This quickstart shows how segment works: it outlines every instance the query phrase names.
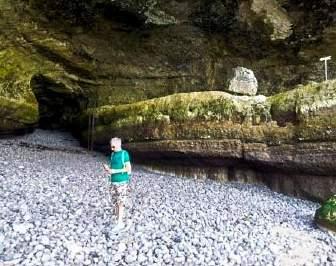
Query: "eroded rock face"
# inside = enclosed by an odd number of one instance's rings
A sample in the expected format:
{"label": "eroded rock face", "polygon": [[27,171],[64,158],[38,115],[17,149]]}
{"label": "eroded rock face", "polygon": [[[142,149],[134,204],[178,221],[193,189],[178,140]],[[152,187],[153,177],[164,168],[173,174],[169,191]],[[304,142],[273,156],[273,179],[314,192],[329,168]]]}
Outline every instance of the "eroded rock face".
{"label": "eroded rock face", "polygon": [[[171,165],[173,161],[177,166],[179,161],[183,161],[184,164],[195,165],[199,167],[219,167],[230,169],[227,180],[232,180],[242,182],[252,182],[250,183],[262,182],[268,185],[273,190],[297,197],[306,198],[316,201],[322,201],[327,199],[332,195],[336,189],[336,183],[335,168],[334,164],[336,147],[326,143],[296,144],[291,145],[285,144],[273,146],[257,143],[244,143],[238,140],[182,140],[172,141],[161,141],[129,143],[125,146],[131,150],[137,161],[145,164],[159,162]],[[184,175],[193,176],[192,171],[185,171]],[[206,175],[210,177],[212,172],[208,171]]]}
{"label": "eroded rock face", "polygon": [[[19,73],[18,66],[19,68],[24,57],[24,54],[20,54],[11,49],[7,49],[0,52],[0,65],[1,69],[0,74],[0,115],[2,119],[0,121],[0,128],[2,132],[7,133],[23,130],[33,126],[37,123],[38,117],[38,111],[37,102],[30,88],[30,76],[25,73]],[[28,65],[24,66],[28,68]]]}
{"label": "eroded rock face", "polygon": [[259,176],[274,189],[294,195],[319,200],[327,199],[336,188],[335,167],[334,162],[336,158],[335,132],[336,122],[331,115],[334,111],[335,105],[333,98],[335,94],[336,85],[335,81],[321,83],[317,83],[299,87],[293,91],[269,97],[259,96],[236,96],[223,92],[203,92],[174,95],[128,105],[108,106],[90,110],[96,117],[96,129],[94,133],[97,145],[105,145],[112,135],[123,136],[129,143],[127,147],[139,158],[145,158],[151,160],[183,159],[200,165],[225,166],[235,169],[243,166],[257,171]]}
{"label": "eroded rock face", "polygon": [[[64,68],[70,76],[80,78],[78,86],[83,87],[83,91],[92,93],[100,105],[129,103],[167,95],[179,92],[188,92],[214,90],[226,91],[233,67],[242,66],[253,70],[258,78],[260,94],[271,95],[281,91],[291,89],[299,83],[305,83],[311,80],[319,81],[323,79],[322,66],[318,60],[320,56],[314,49],[318,46],[320,53],[328,49],[333,57],[335,49],[329,32],[333,24],[330,14],[325,10],[333,10],[336,5],[327,1],[294,2],[257,0],[253,1],[223,0],[209,1],[165,1],[161,0],[125,1],[81,1],[75,0],[70,2],[64,0],[50,1],[32,0],[29,5],[19,0],[13,0],[8,3],[3,0],[2,11],[3,21],[18,28],[13,32],[7,30],[14,27],[2,26],[12,39],[24,40],[34,46],[23,45],[28,53],[42,56]],[[89,80],[99,84],[82,83]],[[302,21],[306,21],[309,25],[301,25]],[[12,46],[17,47],[23,43],[16,43]],[[62,24],[67,20],[71,24]],[[90,18],[90,23],[84,18]]]}
{"label": "eroded rock face", "polygon": [[[69,53],[69,42],[50,36],[48,32],[39,28],[34,22],[20,21],[20,16],[15,11],[14,7],[7,1],[0,1],[2,19],[0,19],[0,26],[7,32],[0,35],[1,48],[0,57],[0,113],[1,117],[0,126],[0,134],[9,134],[19,132],[24,132],[38,126],[40,120],[44,112],[47,116],[54,112],[60,113],[57,118],[61,121],[63,118],[64,123],[58,123],[58,127],[65,127],[67,122],[73,122],[65,116],[71,115],[78,116],[81,111],[81,107],[77,108],[77,114],[73,114],[73,110],[66,110],[72,106],[65,104],[68,98],[76,99],[75,102],[81,102],[87,96],[89,92],[85,90],[86,84],[95,84],[90,78],[90,64]],[[43,102],[48,96],[51,103],[59,102],[56,108],[48,107],[44,110],[45,107]],[[51,124],[56,121],[50,121],[45,124]],[[62,95],[59,100],[55,95]],[[41,99],[39,93],[42,92]]]}
{"label": "eroded rock face", "polygon": [[164,26],[178,24],[179,22],[174,16],[170,14],[169,10],[162,9],[162,5],[164,5],[165,1],[159,0],[142,0],[138,1],[130,0],[114,0],[112,1],[102,1],[106,4],[110,4],[135,15],[139,17],[139,19],[143,21],[144,25],[145,24],[160,26]]}
{"label": "eroded rock face", "polygon": [[[336,8],[334,1],[268,1],[264,0],[168,1],[67,1],[63,0],[51,1],[0,1],[0,111],[1,117],[0,132],[11,132],[36,126],[42,120],[80,130],[82,141],[87,142],[88,116],[95,117],[94,142],[96,146],[105,145],[112,135],[120,135],[130,142],[129,148],[140,155],[140,146],[148,157],[151,153],[166,158],[188,158],[231,167],[238,162],[242,168],[265,169],[271,172],[285,171],[291,176],[301,172],[308,176],[321,176],[330,177],[330,188],[334,187],[334,166],[336,129],[335,110],[335,82],[321,83],[310,83],[323,81],[323,66],[318,60],[325,51],[336,59],[335,38],[335,22],[332,15]],[[253,70],[258,80],[258,93],[266,96],[240,96],[227,93],[232,69],[240,65]],[[329,193],[325,188],[322,194],[313,190],[313,184],[307,193],[317,198],[324,198]],[[252,87],[248,89],[250,95],[255,94],[256,83],[251,74]],[[329,77],[334,78],[335,74],[331,63]],[[301,184],[305,178],[297,178]]]}
{"label": "eroded rock face", "polygon": [[293,24],[286,10],[280,6],[277,0],[271,0],[267,1],[263,0],[252,0],[250,1],[241,1],[239,8],[239,19],[241,22],[246,24],[251,31],[256,30],[262,30],[265,37],[272,41],[280,40],[284,40],[288,38],[292,35],[293,31]]}

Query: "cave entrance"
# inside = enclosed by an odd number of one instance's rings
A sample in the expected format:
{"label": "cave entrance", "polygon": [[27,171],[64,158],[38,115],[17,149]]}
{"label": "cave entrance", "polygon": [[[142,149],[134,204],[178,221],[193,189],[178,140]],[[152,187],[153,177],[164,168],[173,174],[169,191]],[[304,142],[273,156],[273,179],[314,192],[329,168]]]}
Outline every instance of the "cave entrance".
{"label": "cave entrance", "polygon": [[61,84],[56,84],[53,80],[41,75],[37,75],[32,78],[31,84],[39,106],[39,127],[43,129],[53,129],[71,131],[74,135],[78,135],[78,128],[77,126],[80,113],[87,105],[87,98],[83,95],[78,94],[71,92]]}

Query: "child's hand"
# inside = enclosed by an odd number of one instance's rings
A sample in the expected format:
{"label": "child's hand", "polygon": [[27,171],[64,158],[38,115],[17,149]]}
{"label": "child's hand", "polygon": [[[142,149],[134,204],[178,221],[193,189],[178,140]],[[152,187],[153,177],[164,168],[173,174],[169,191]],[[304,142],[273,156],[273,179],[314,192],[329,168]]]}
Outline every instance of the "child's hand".
{"label": "child's hand", "polygon": [[107,164],[103,164],[104,170],[110,174],[111,174],[111,170],[112,171],[108,165]]}

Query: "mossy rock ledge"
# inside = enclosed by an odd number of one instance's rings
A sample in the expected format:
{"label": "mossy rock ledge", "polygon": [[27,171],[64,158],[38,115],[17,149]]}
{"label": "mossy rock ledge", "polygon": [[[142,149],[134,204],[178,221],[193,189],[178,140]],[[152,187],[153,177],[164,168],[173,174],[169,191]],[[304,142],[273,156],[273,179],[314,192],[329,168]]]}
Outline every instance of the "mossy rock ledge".
{"label": "mossy rock ledge", "polygon": [[323,203],[321,207],[316,211],[315,216],[315,221],[317,225],[323,228],[325,228],[332,231],[336,233],[336,195],[333,195],[333,196]]}
{"label": "mossy rock ledge", "polygon": [[[166,159],[188,160],[209,166],[222,166],[235,167],[241,163],[258,170],[268,183],[280,189],[286,185],[293,195],[297,195],[319,200],[324,200],[332,195],[336,189],[336,167],[334,163],[336,159],[336,130],[335,109],[336,81],[329,81],[320,83],[313,83],[303,86],[299,86],[293,90],[268,97],[262,96],[237,96],[221,91],[182,93],[124,105],[109,105],[91,109],[81,117],[81,125],[87,125],[88,115],[95,115],[95,125],[94,136],[96,146],[106,146],[111,136],[122,136],[127,143],[127,148],[139,159],[143,158],[147,160]],[[87,139],[87,130],[84,126],[81,130],[83,141]],[[278,184],[276,180],[282,183],[286,176],[291,179],[289,185]],[[282,178],[269,178],[277,171]]]}
{"label": "mossy rock ledge", "polygon": [[[122,134],[126,140],[130,142],[166,140],[225,139],[235,139],[247,143],[255,142],[264,143],[270,146],[282,144],[294,144],[316,142],[336,142],[336,120],[335,116],[336,102],[334,95],[336,95],[336,81],[329,81],[320,83],[311,83],[307,85],[298,87],[290,91],[267,97],[261,95],[253,96],[237,96],[221,91],[215,91],[180,93],[129,104],[115,105],[106,105],[90,109],[83,115],[81,124],[85,125],[89,115],[94,115],[96,119],[95,137],[97,144],[104,144],[112,134]],[[85,127],[83,127],[83,137],[86,137]]]}

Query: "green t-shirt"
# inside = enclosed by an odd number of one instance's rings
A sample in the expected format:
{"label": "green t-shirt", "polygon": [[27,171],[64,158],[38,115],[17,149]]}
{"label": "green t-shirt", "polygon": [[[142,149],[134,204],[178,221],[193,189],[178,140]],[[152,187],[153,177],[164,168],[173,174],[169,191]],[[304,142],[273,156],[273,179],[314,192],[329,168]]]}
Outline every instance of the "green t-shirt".
{"label": "green t-shirt", "polygon": [[[130,162],[130,160],[128,152],[124,150],[119,150],[121,151],[114,152],[111,154],[110,163],[110,167],[113,169],[123,169],[126,162]],[[129,180],[129,176],[127,172],[123,172],[125,173],[120,173],[112,174],[111,177],[110,181],[113,183],[127,183]]]}

